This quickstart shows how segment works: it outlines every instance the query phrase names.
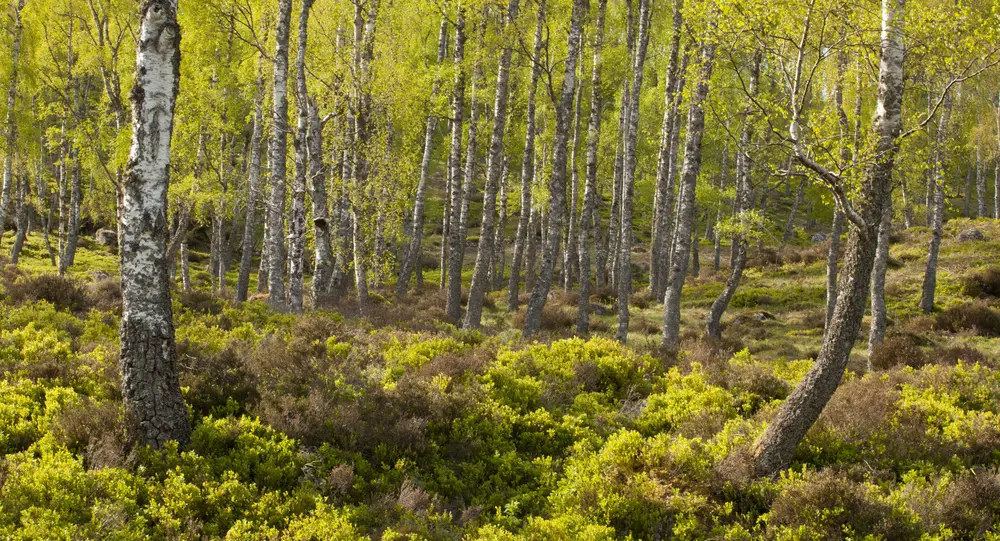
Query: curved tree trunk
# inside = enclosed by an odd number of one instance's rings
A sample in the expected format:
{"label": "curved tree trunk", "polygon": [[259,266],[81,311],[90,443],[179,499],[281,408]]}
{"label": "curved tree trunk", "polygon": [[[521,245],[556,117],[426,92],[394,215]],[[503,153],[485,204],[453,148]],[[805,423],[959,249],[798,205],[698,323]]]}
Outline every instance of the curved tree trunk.
{"label": "curved tree trunk", "polygon": [[[406,293],[409,286],[410,277],[415,271],[419,274],[422,270],[417,267],[421,260],[424,214],[427,186],[430,175],[430,164],[433,153],[433,141],[438,122],[438,117],[432,113],[427,116],[425,129],[423,153],[421,163],[420,176],[416,190],[410,228],[410,237],[401,266],[399,275],[397,280],[395,293],[397,297],[403,297]],[[437,64],[442,66],[446,54],[448,21],[444,19],[440,24],[438,41]],[[436,78],[432,85],[430,100],[433,102],[439,91],[439,82]]]}
{"label": "curved tree trunk", "polygon": [[690,101],[686,133],[686,145],[683,165],[680,173],[681,191],[678,206],[677,227],[674,233],[676,247],[672,251],[664,301],[664,325],[662,345],[668,355],[675,355],[679,348],[680,326],[680,299],[687,271],[695,214],[695,194],[698,176],[700,172],[702,143],[705,128],[704,121],[704,104],[708,96],[710,79],[714,65],[715,43],[706,43],[702,48],[702,62],[698,83]]}
{"label": "curved tree trunk", "polygon": [[288,122],[288,98],[287,94],[288,76],[290,22],[292,5],[291,0],[279,0],[277,25],[275,61],[274,66],[272,139],[269,150],[270,154],[269,161],[271,177],[271,193],[267,213],[268,290],[270,306],[281,311],[286,307],[285,290],[285,225],[286,165]]}
{"label": "curved tree trunk", "polygon": [[882,23],[882,50],[879,76],[877,114],[873,126],[877,139],[874,160],[865,175],[859,200],[860,212],[853,215],[845,257],[843,279],[834,316],[824,338],[817,360],[805,377],[785,401],[776,416],[756,443],[754,450],[754,470],[758,476],[773,477],[789,466],[796,447],[820,414],[841,381],[850,353],[858,334],[868,297],[869,282],[877,243],[878,224],[891,195],[891,176],[898,145],[901,123],[903,56],[902,30],[899,26],[906,0],[883,0]]}
{"label": "curved tree trunk", "polygon": [[[494,258],[495,227],[497,190],[503,171],[503,140],[506,127],[510,63],[512,49],[509,44],[505,44],[499,60],[494,108],[494,121],[489,150],[487,173],[484,194],[482,217],[477,255],[470,289],[466,315],[463,325],[464,329],[475,329],[480,327],[484,297],[489,284],[488,269]],[[519,0],[510,0],[504,25],[504,30],[510,30],[514,26],[519,7]],[[501,245],[496,249],[503,250]]]}
{"label": "curved tree trunk", "polygon": [[520,206],[518,223],[511,265],[508,289],[508,311],[512,312],[518,310],[520,277],[527,247],[533,244],[534,229],[530,228],[533,210],[531,189],[535,176],[536,94],[541,71],[541,55],[544,42],[544,31],[546,0],[540,0],[538,10],[532,58],[532,67],[527,106],[525,146],[522,160],[520,190]]}
{"label": "curved tree trunk", "polygon": [[982,218],[987,216],[986,180],[983,171],[983,167],[979,145],[976,146],[976,181],[977,203],[977,217]]}
{"label": "curved tree trunk", "polygon": [[568,48],[561,91],[556,112],[552,161],[552,172],[549,183],[550,200],[547,229],[540,272],[532,291],[526,313],[523,332],[525,336],[530,336],[538,332],[541,321],[542,311],[552,284],[562,233],[562,223],[565,211],[568,140],[571,118],[570,111],[575,92],[576,78],[576,70],[582,38],[582,21],[587,4],[586,0],[574,0],[568,38]]}
{"label": "curved tree trunk", "polygon": [[[721,338],[721,320],[731,301],[741,281],[747,260],[748,244],[746,236],[746,228],[750,226],[746,221],[746,213],[750,211],[752,190],[748,156],[753,136],[752,114],[754,105],[752,101],[756,96],[759,86],[759,77],[762,55],[760,51],[755,53],[751,70],[748,91],[751,96],[743,113],[743,123],[736,155],[736,190],[735,209],[741,229],[732,239],[732,251],[729,276],[723,290],[713,303],[706,321],[706,332],[709,337],[717,340]],[[720,237],[717,230],[716,237]]]}
{"label": "curved tree trunk", "polygon": [[159,448],[172,439],[185,445],[191,436],[188,415],[179,384],[169,283],[165,258],[167,235],[167,200],[169,185],[170,146],[174,111],[179,81],[180,51],[180,30],[177,23],[176,4],[168,0],[146,0],[140,8],[140,24],[136,63],[135,88],[131,94],[133,119],[132,140],[125,180],[124,223],[121,256],[121,274],[123,305],[120,333],[121,342],[120,365],[122,376],[122,392],[132,437],[139,444]]}
{"label": "curved tree trunk", "polygon": [[[577,250],[579,257],[579,290],[578,311],[576,323],[576,333],[581,336],[589,333],[591,245],[589,243],[592,222],[598,220],[597,201],[599,196],[597,192],[598,156],[603,102],[601,92],[601,61],[604,37],[604,29],[607,7],[607,0],[600,0],[595,27],[594,49],[591,81],[590,110],[587,134],[586,176],[583,205],[579,224],[578,239],[570,238],[568,242],[578,241]],[[599,232],[594,230],[594,240],[597,245]]]}

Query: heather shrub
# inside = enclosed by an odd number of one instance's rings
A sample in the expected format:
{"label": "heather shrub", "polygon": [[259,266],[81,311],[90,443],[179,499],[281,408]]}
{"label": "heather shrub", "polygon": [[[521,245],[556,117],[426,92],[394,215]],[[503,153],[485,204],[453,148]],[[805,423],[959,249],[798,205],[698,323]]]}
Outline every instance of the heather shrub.
{"label": "heather shrub", "polygon": [[781,483],[781,488],[767,516],[767,529],[770,536],[780,538],[813,539],[817,540],[861,538],[867,537],[900,540],[921,538],[911,515],[880,494],[877,488],[868,484],[852,481],[829,469],[818,472],[789,473]]}
{"label": "heather shrub", "polygon": [[48,302],[60,309],[75,312],[81,311],[87,307],[87,295],[83,286],[75,279],[48,273],[30,275],[22,274],[18,271],[12,272],[5,270],[3,274],[3,283],[8,301],[15,305],[35,302],[43,300]]}
{"label": "heather shrub", "polygon": [[975,298],[986,297],[1000,297],[1000,266],[992,266],[979,270],[965,276],[962,281],[962,292],[967,296]]}
{"label": "heather shrub", "polygon": [[872,368],[876,370],[885,370],[900,366],[909,366],[917,369],[927,363],[926,358],[923,351],[911,336],[905,335],[890,336],[885,341],[874,348],[869,358]]}
{"label": "heather shrub", "polygon": [[1000,335],[1000,315],[986,304],[982,302],[971,302],[950,308],[938,314],[934,321],[934,329],[947,332],[971,331],[981,336],[995,337]]}

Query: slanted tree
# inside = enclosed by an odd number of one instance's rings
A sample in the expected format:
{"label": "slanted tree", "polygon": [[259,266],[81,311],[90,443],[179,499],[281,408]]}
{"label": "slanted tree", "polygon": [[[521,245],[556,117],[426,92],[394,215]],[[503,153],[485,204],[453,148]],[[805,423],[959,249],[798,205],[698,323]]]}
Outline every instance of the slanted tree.
{"label": "slanted tree", "polygon": [[[777,415],[755,444],[753,452],[754,470],[759,476],[772,477],[788,467],[798,444],[815,421],[838,386],[859,330],[866,304],[880,221],[891,194],[891,176],[900,142],[904,51],[903,42],[903,14],[906,0],[882,0],[881,54],[876,113],[872,129],[876,138],[874,158],[865,171],[857,210],[851,206],[842,188],[841,179],[807,157],[798,142],[796,154],[801,163],[823,177],[833,188],[839,205],[851,223],[844,261],[844,270],[834,315],[826,332],[815,364],[781,406]],[[800,128],[793,123],[792,139],[798,139]]]}

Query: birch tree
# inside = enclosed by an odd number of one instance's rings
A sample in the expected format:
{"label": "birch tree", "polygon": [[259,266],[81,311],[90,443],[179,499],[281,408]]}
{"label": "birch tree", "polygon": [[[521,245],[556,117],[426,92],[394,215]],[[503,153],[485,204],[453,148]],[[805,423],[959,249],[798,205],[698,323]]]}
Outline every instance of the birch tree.
{"label": "birch tree", "polygon": [[123,304],[120,334],[121,344],[120,365],[122,376],[122,393],[132,436],[138,444],[159,448],[172,439],[185,445],[190,436],[190,426],[178,379],[178,369],[167,266],[165,262],[171,139],[174,114],[180,76],[180,30],[177,20],[177,4],[169,0],[145,0],[140,7],[135,83],[131,94],[132,116],[132,139],[125,179],[121,265]]}

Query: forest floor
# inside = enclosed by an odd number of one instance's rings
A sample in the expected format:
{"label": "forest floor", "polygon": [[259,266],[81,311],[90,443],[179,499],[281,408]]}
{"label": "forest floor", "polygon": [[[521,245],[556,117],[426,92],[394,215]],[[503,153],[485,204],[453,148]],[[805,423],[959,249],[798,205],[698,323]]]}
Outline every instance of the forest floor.
{"label": "forest floor", "polygon": [[[350,299],[300,316],[272,312],[260,299],[239,306],[210,291],[203,252],[192,253],[194,291],[175,293],[174,307],[182,387],[195,429],[189,446],[155,452],[128,448],[117,364],[120,305],[115,254],[85,237],[69,278],[55,277],[40,236],[31,236],[18,267],[5,266],[0,277],[0,537],[14,539],[354,539],[509,540],[696,539],[1000,539],[1000,275],[1000,222],[955,218],[944,227],[935,312],[924,316],[918,308],[930,230],[918,227],[894,234],[886,290],[890,323],[887,340],[867,362],[867,318],[840,389],[799,448],[792,469],[777,480],[756,479],[749,473],[749,449],[787,394],[811,366],[823,335],[826,243],[752,252],[751,264],[724,320],[723,340],[715,344],[702,339],[706,310],[722,288],[727,270],[711,271],[712,247],[701,246],[702,275],[688,280],[684,290],[682,354],[667,362],[658,353],[663,308],[638,289],[631,299],[632,322],[627,347],[611,341],[616,321],[609,291],[595,292],[592,339],[573,338],[576,294],[559,290],[550,297],[538,340],[525,341],[518,328],[523,312],[508,314],[503,291],[490,294],[482,332],[464,332],[445,322],[437,272],[426,272],[426,286],[400,302],[378,288],[374,316],[360,320]],[[980,228],[986,241],[959,242],[960,230]],[[440,244],[427,242],[428,259]],[[9,233],[0,252],[9,252]]]}

